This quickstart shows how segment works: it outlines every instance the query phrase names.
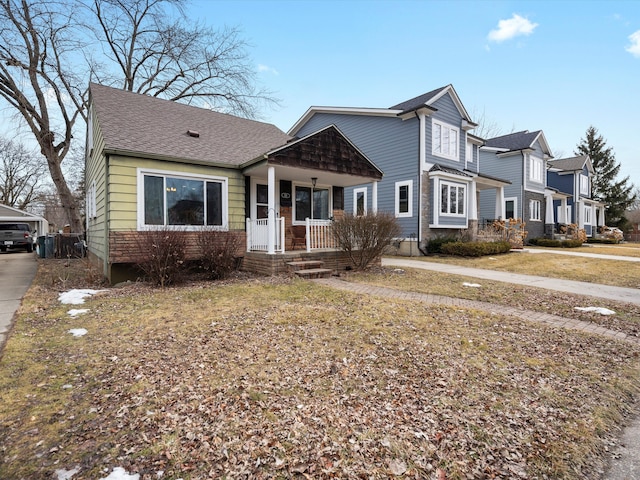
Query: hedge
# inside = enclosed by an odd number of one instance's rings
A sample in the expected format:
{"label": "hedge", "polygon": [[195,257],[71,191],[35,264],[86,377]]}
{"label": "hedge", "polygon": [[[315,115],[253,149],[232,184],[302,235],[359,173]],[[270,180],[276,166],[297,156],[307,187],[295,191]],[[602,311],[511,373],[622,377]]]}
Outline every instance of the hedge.
{"label": "hedge", "polygon": [[621,242],[620,240],[613,238],[589,238],[586,243],[593,244],[617,244]]}
{"label": "hedge", "polygon": [[583,242],[577,239],[562,240],[541,238],[535,238],[528,241],[533,245],[545,247],[560,248],[576,248],[582,246]]}
{"label": "hedge", "polygon": [[496,242],[449,242],[441,245],[441,253],[451,255],[477,257],[487,255],[506,253],[510,251],[512,247],[510,243],[505,241],[500,241]]}

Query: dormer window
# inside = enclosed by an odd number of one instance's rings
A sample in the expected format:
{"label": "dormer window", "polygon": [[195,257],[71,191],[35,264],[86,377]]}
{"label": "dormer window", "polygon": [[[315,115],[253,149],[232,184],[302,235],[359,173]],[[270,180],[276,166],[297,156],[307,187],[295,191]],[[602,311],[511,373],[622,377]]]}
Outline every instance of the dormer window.
{"label": "dormer window", "polygon": [[590,184],[589,177],[585,175],[581,174],[580,175],[580,194],[585,196],[589,196],[590,194]]}

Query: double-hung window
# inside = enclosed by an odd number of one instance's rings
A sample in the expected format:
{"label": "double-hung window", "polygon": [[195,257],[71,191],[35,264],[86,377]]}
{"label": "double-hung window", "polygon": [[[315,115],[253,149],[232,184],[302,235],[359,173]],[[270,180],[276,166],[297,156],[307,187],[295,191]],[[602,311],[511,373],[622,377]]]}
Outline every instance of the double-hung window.
{"label": "double-hung window", "polygon": [[358,216],[366,215],[367,211],[367,187],[354,189],[353,194],[353,215]]}
{"label": "double-hung window", "polygon": [[413,180],[408,180],[410,181],[395,182],[395,217],[412,217],[412,192]]}
{"label": "double-hung window", "polygon": [[541,219],[541,202],[538,200],[530,200],[529,208],[530,210],[530,220],[533,221],[540,221]]}
{"label": "double-hung window", "polygon": [[534,182],[543,183],[543,159],[533,156],[529,156],[529,179]]}
{"label": "double-hung window", "polygon": [[441,214],[463,216],[465,213],[465,194],[466,188],[464,185],[460,185],[447,182],[440,182],[440,191],[441,195],[440,210]]}
{"label": "double-hung window", "polygon": [[173,173],[150,171],[141,171],[139,175],[140,180],[139,191],[139,225],[142,229],[157,226],[164,226],[201,227],[208,226],[227,227],[227,179],[219,177],[203,177]]}
{"label": "double-hung window", "polygon": [[432,127],[432,154],[452,160],[459,160],[459,129],[451,125],[435,120],[433,120]]}
{"label": "double-hung window", "polygon": [[591,225],[592,223],[592,209],[591,205],[585,205],[584,210],[584,224],[587,225]]}
{"label": "double-hung window", "polygon": [[580,175],[580,194],[584,196],[589,196],[590,194],[590,184],[589,177],[585,175],[581,174]]}

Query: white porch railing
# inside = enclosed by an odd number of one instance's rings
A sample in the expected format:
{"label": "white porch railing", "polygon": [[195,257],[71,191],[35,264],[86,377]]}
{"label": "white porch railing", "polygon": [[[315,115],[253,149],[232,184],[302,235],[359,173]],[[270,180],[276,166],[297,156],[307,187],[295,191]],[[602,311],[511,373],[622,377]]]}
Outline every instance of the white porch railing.
{"label": "white porch railing", "polygon": [[[246,219],[247,245],[247,251],[263,251],[268,252],[268,219],[260,219],[252,220],[249,218]],[[277,218],[276,222],[275,252],[284,252],[285,246],[285,227],[284,218]]]}
{"label": "white porch railing", "polygon": [[306,225],[306,241],[307,251],[309,252],[315,249],[319,249],[336,248],[335,241],[331,231],[331,220],[319,220],[307,218],[305,223]]}

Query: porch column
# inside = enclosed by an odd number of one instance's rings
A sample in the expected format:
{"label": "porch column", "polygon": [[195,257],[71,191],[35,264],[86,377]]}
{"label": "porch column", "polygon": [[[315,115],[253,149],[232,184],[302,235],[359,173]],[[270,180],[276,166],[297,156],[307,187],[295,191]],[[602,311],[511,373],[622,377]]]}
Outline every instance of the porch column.
{"label": "porch column", "polygon": [[605,220],[605,208],[603,205],[598,207],[599,213],[597,223],[597,227],[601,227],[606,225]]}
{"label": "porch column", "polygon": [[555,223],[554,218],[554,216],[553,199],[551,195],[545,195],[545,224],[548,225],[552,225]]}
{"label": "porch column", "polygon": [[495,219],[500,219],[505,220],[504,190],[503,187],[498,187],[496,191]]}
{"label": "porch column", "polygon": [[576,222],[577,224],[579,229],[583,229],[584,227],[584,213],[583,209],[585,204],[581,201],[579,201],[574,203]]}
{"label": "porch column", "polygon": [[272,166],[268,166],[268,208],[267,251],[268,254],[275,254],[276,232],[276,218],[275,211],[276,213],[275,184],[275,168]]}
{"label": "porch column", "polygon": [[372,182],[372,211],[375,215],[377,213],[378,205],[378,182],[376,182],[378,181]]}
{"label": "porch column", "polygon": [[558,221],[561,224],[566,225],[568,224],[567,213],[567,199],[568,198],[564,197],[561,200],[560,211]]}
{"label": "porch column", "polygon": [[469,198],[468,202],[469,202],[469,213],[468,220],[478,220],[477,197],[477,185],[475,181],[471,181]]}

